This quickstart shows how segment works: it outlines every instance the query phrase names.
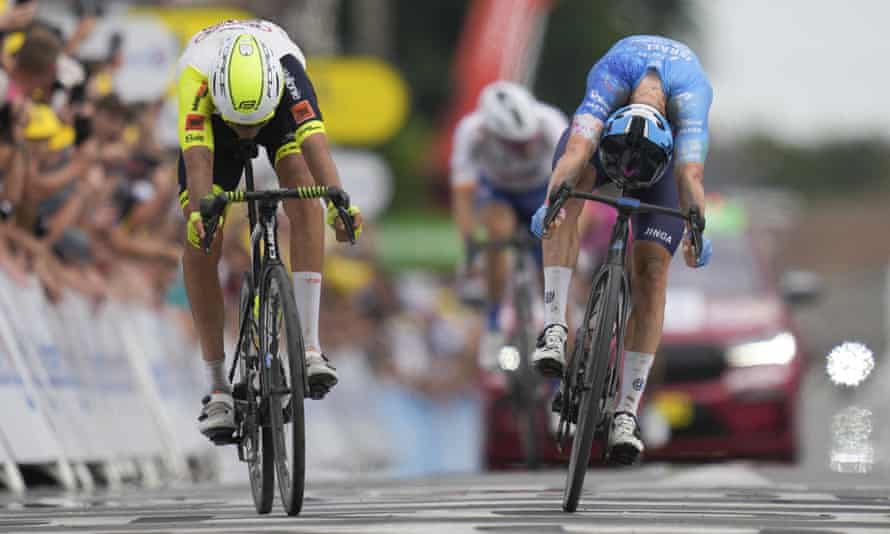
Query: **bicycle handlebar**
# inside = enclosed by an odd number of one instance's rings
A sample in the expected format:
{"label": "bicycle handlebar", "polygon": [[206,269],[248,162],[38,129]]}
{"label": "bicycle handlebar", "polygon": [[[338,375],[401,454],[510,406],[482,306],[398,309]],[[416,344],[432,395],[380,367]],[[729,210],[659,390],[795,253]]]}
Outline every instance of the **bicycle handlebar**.
{"label": "bicycle handlebar", "polygon": [[487,250],[496,250],[513,248],[519,250],[525,249],[531,250],[537,247],[539,243],[537,239],[529,232],[519,230],[511,237],[506,239],[494,240],[480,240],[470,239],[467,243],[467,248],[465,262],[468,269],[478,253]]}
{"label": "bicycle handlebar", "polygon": [[202,243],[202,247],[205,253],[209,253],[211,244],[219,223],[220,217],[229,203],[257,201],[267,201],[278,202],[284,199],[294,198],[307,200],[325,198],[336,208],[339,217],[343,223],[348,237],[351,243],[355,244],[355,233],[354,218],[349,214],[350,202],[349,197],[346,192],[339,188],[332,186],[303,186],[298,188],[255,191],[233,191],[221,192],[210,197],[205,197],[200,200],[200,211],[205,232],[205,237]]}
{"label": "bicycle handlebar", "polygon": [[549,205],[543,221],[543,228],[548,228],[568,200],[575,198],[603,203],[632,214],[637,213],[657,213],[680,218],[689,223],[692,244],[695,257],[699,258],[702,252],[703,232],[705,228],[705,221],[699,206],[693,206],[686,212],[678,209],[643,203],[636,199],[628,197],[614,197],[597,194],[574,191],[570,185],[563,183],[550,197]]}

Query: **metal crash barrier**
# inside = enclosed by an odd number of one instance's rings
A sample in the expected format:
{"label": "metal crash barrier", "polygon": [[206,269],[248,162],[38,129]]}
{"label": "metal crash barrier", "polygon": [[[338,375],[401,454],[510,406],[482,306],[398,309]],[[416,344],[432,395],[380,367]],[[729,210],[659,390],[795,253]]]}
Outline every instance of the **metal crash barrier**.
{"label": "metal crash barrier", "polygon": [[0,272],[0,462],[0,482],[7,489],[19,493],[28,489],[23,471],[35,470],[66,489],[93,489],[98,482],[114,487],[129,479],[154,487],[164,481],[189,479],[189,464],[212,453],[212,449],[192,427],[196,391],[204,390],[195,346],[187,340],[168,311],[134,303],[111,301],[95,304],[75,292],[65,292],[58,302],[50,303],[36,278],[30,276],[23,284]]}

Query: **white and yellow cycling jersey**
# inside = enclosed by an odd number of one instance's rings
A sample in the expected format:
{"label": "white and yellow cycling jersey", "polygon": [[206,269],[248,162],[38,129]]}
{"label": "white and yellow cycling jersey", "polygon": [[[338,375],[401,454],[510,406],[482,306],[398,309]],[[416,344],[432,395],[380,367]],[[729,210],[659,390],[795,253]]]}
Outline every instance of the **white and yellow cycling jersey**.
{"label": "white and yellow cycling jersey", "polygon": [[[288,57],[300,65],[285,70],[285,101],[293,106],[305,101],[297,111],[289,110],[299,127],[306,127],[307,131],[317,132],[322,127],[313,92],[310,96],[302,87],[310,85],[305,73],[306,63],[304,54],[281,27],[271,22],[260,20],[228,21],[206,28],[192,37],[178,63],[177,72],[177,91],[179,107],[179,127],[180,145],[183,150],[193,146],[204,146],[214,149],[214,136],[211,119],[216,111],[208,90],[208,76],[223,44],[230,37],[243,34],[250,34],[266,45],[275,57],[285,63]],[[304,121],[300,118],[317,119]],[[293,132],[298,139],[299,132]],[[316,124],[307,126],[310,121]],[[292,150],[298,150],[298,145]]]}

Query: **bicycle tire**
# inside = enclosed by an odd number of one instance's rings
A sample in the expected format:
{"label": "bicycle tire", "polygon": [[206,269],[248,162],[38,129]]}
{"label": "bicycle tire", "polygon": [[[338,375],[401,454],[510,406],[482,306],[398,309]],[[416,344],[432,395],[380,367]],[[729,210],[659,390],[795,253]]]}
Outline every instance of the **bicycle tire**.
{"label": "bicycle tire", "polygon": [[526,467],[531,470],[538,469],[540,460],[538,450],[537,411],[536,392],[538,382],[536,373],[531,363],[531,352],[534,345],[531,341],[529,331],[532,320],[530,297],[528,288],[518,287],[515,292],[516,320],[517,327],[516,340],[516,345],[520,358],[517,385],[519,389],[517,402],[519,414],[518,420],[521,428],[523,449]]}
{"label": "bicycle tire", "polygon": [[590,458],[595,430],[602,414],[601,402],[606,384],[606,373],[609,363],[613,331],[618,319],[618,300],[622,274],[619,267],[608,267],[605,275],[599,278],[592,291],[591,298],[596,300],[588,305],[583,324],[588,326],[595,316],[597,321],[593,328],[584,328],[585,336],[589,336],[595,328],[595,336],[586,357],[585,386],[581,397],[578,421],[573,440],[567,479],[563,499],[563,510],[570,513],[575,512],[579,502]]}
{"label": "bicycle tire", "polygon": [[[305,460],[304,383],[305,355],[299,318],[290,278],[281,264],[272,264],[264,271],[260,309],[261,352],[264,356],[264,369],[272,385],[268,397],[269,419],[275,451],[275,468],[282,505],[287,515],[292,516],[299,514],[303,506],[305,482]],[[281,319],[284,326],[286,356],[281,354]],[[283,399],[289,395],[289,405],[285,406]]]}
{"label": "bicycle tire", "polygon": [[[260,416],[260,405],[252,391],[252,381],[249,375],[249,362],[257,361],[244,352],[252,345],[255,334],[256,322],[247,316],[243,344],[236,349],[240,351],[240,370],[242,379],[246,381],[247,420],[245,426],[252,448],[256,448],[256,457],[252,460],[248,459],[248,471],[253,501],[258,514],[267,514],[271,511],[274,498],[274,462],[270,461],[275,455],[270,427],[261,425]],[[240,307],[242,322],[246,315],[253,313],[253,306],[251,302],[252,287],[252,276],[250,272],[246,272],[243,278],[240,299]]]}

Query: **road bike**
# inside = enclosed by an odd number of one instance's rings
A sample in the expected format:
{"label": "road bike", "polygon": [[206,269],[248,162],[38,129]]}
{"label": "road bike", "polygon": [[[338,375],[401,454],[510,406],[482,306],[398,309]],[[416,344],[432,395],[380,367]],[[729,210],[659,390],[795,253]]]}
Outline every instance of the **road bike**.
{"label": "road bike", "polygon": [[533,254],[540,248],[540,241],[522,227],[509,239],[470,242],[468,261],[471,265],[474,256],[484,250],[508,250],[512,252],[513,264],[511,284],[512,288],[512,303],[515,315],[514,327],[498,365],[507,374],[507,401],[511,403],[520,434],[526,466],[530,469],[536,469],[540,464],[538,421],[545,405],[540,390],[541,379],[531,364],[531,357],[535,347],[535,339],[533,331],[534,317],[533,309],[536,286]]}
{"label": "road bike", "polygon": [[200,211],[205,230],[202,248],[208,254],[221,217],[230,203],[247,202],[250,228],[251,269],[244,274],[241,290],[239,333],[229,378],[233,385],[236,431],[230,436],[215,437],[216,444],[237,444],[239,459],[248,464],[251,489],[256,510],[261,514],[270,513],[274,497],[274,482],[276,478],[283,507],[288,515],[298,515],[303,506],[305,478],[305,430],[303,401],[306,397],[319,398],[324,392],[311,390],[305,375],[305,354],[298,312],[289,273],[279,255],[277,209],[283,199],[327,200],[334,205],[352,243],[355,239],[354,222],[349,213],[349,199],[345,192],[335,187],[311,186],[284,189],[255,191],[251,159],[257,155],[255,144],[242,143],[241,150],[244,157],[245,190],[219,193],[201,200]]}
{"label": "road bike", "polygon": [[632,215],[644,213],[658,213],[680,218],[688,222],[692,244],[696,257],[701,256],[704,222],[699,208],[694,207],[687,211],[643,203],[620,192],[618,197],[575,191],[567,184],[562,184],[552,196],[544,221],[544,228],[548,228],[568,200],[574,198],[604,203],[617,209],[618,214],[612,233],[605,260],[594,276],[589,299],[571,351],[571,357],[552,407],[561,414],[556,436],[558,447],[563,451],[571,444],[570,458],[563,500],[563,511],[574,512],[577,508],[595,437],[602,444],[603,460],[609,463],[607,443],[620,376],[620,368],[627,322],[630,314],[631,289],[626,270],[627,245],[629,236],[629,222]]}

